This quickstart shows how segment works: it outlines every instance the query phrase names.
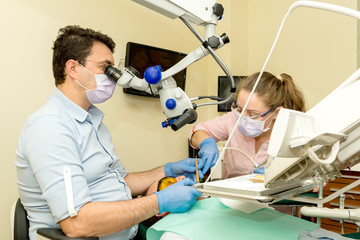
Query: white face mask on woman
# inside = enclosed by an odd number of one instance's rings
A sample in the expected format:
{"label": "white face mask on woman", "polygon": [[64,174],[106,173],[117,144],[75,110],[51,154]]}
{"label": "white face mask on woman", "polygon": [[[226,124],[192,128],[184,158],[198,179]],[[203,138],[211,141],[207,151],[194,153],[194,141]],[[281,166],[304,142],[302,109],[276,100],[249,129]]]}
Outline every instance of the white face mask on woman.
{"label": "white face mask on woman", "polygon": [[81,66],[88,71],[93,75],[94,75],[96,83],[96,89],[92,90],[87,89],[86,87],[81,84],[75,79],[76,82],[82,87],[86,90],[85,92],[89,102],[93,104],[102,103],[111,98],[116,86],[116,83],[112,80],[105,74],[95,74],[88,69],[82,65],[80,63],[80,67]]}
{"label": "white face mask on woman", "polygon": [[264,121],[261,121],[253,119],[250,117],[242,117],[238,125],[238,130],[243,134],[246,136],[251,137],[256,137],[269,130],[271,128],[267,127],[268,128],[264,129],[265,122],[273,115],[275,111],[267,117]]}

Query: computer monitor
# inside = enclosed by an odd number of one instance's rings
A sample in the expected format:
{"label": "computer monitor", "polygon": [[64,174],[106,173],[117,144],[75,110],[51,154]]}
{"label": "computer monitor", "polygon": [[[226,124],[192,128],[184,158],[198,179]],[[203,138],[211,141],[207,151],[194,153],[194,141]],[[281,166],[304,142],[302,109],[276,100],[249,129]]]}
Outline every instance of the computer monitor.
{"label": "computer monitor", "polygon": [[[163,71],[165,71],[177,63],[184,58],[186,54],[179,52],[160,48],[138,43],[128,42],[126,48],[125,67],[131,66],[137,70],[140,74],[140,78],[144,78],[144,73],[147,68],[153,66],[160,65]],[[185,92],[186,68],[178,73],[172,76],[175,80],[178,86]],[[149,97],[159,97],[158,95],[154,96],[146,92],[141,91],[131,88],[123,88],[124,93],[137,95]]]}
{"label": "computer monitor", "polygon": [[[223,98],[227,97],[230,93],[231,83],[230,79],[226,76],[218,76],[218,96],[222,98]],[[231,111],[231,106],[232,102],[227,102],[229,103],[219,104],[218,107],[217,111],[220,112],[227,112]],[[246,78],[246,76],[233,76],[235,82],[235,86],[237,86],[240,81]],[[234,101],[236,98],[236,96],[234,96]]]}

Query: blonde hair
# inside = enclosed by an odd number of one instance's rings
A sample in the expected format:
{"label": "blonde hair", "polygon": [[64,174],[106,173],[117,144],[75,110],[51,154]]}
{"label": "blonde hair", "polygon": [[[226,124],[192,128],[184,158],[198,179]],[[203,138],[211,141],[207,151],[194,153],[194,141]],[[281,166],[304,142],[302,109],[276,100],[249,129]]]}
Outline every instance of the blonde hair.
{"label": "blonde hair", "polygon": [[[305,112],[305,103],[303,95],[300,91],[296,86],[291,76],[285,73],[275,76],[273,74],[264,71],[256,88],[255,92],[264,99],[266,105],[270,108],[275,108],[281,106],[290,109]],[[238,84],[237,89],[235,96],[237,97],[242,88],[250,93],[260,73],[258,72],[249,76]]]}

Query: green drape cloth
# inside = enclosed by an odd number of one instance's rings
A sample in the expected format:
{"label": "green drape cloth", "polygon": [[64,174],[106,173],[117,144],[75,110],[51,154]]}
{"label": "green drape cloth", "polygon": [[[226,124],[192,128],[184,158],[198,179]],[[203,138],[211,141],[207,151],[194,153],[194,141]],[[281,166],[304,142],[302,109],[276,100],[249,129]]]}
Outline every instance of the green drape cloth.
{"label": "green drape cloth", "polygon": [[203,240],[236,239],[248,239],[287,240],[296,239],[303,229],[312,230],[319,228],[317,224],[298,218],[278,212],[272,209],[264,208],[250,214],[247,214],[241,211],[230,208],[224,205],[216,197],[212,197],[197,202],[190,210],[184,213],[174,213],[170,214],[149,228],[147,232],[147,240],[153,240],[160,239],[161,235],[167,231],[176,233],[184,236],[192,240],[205,239]]}

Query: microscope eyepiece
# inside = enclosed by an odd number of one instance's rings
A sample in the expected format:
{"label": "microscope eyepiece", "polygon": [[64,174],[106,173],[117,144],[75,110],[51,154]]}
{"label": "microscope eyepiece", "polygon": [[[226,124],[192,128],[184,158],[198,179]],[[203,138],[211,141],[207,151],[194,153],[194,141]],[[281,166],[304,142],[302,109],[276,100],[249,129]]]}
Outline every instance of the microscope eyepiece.
{"label": "microscope eyepiece", "polygon": [[[114,81],[116,82],[120,79],[123,74],[122,71],[113,66],[110,67],[109,67],[105,70],[105,74]],[[127,69],[127,71],[131,72],[134,75],[139,78],[140,77],[140,73],[134,68],[132,66],[128,66]]]}
{"label": "microscope eyepiece", "polygon": [[230,40],[226,33],[223,33],[220,37],[224,43],[225,44],[229,43],[230,41]]}
{"label": "microscope eyepiece", "polygon": [[111,79],[115,82],[117,82],[120,78],[122,75],[121,71],[115,67],[114,66],[110,66],[112,67],[109,67],[105,70],[105,74]]}

